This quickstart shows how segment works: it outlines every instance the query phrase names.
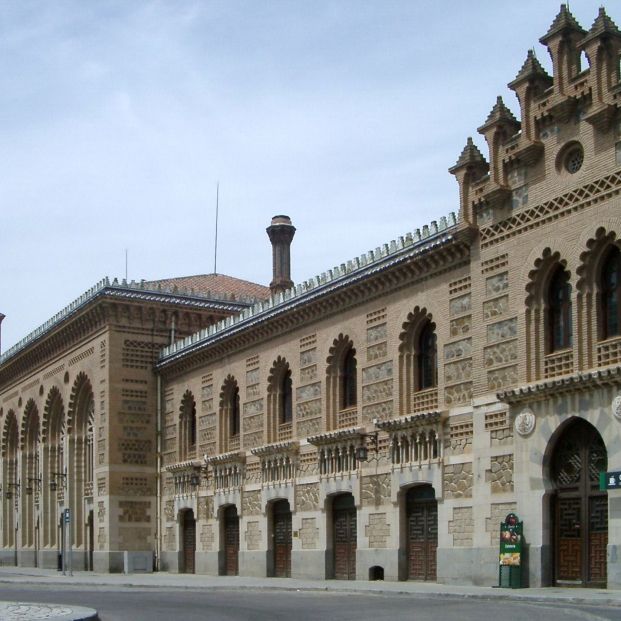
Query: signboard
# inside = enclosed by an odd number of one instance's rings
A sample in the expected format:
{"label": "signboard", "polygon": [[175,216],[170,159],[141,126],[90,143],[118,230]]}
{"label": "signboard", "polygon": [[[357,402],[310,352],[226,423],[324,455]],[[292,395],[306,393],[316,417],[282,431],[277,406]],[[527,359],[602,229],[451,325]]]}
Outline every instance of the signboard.
{"label": "signboard", "polygon": [[621,489],[621,471],[617,471],[613,472],[599,472],[599,487],[600,491],[610,490],[615,489]]}
{"label": "signboard", "polygon": [[504,522],[500,526],[500,545],[499,562],[500,566],[520,567],[521,563],[523,524],[514,513],[509,513],[506,517]]}

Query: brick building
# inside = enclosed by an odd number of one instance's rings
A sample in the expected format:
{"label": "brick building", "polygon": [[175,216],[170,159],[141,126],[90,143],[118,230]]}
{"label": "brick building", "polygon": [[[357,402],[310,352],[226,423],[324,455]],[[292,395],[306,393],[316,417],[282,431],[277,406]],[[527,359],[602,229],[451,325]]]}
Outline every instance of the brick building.
{"label": "brick building", "polygon": [[327,578],[417,579],[494,585],[498,578],[499,523],[511,511],[523,518],[527,548],[525,577],[531,585],[582,584],[621,587],[621,505],[616,491],[599,491],[599,472],[620,470],[621,392],[621,117],[619,113],[621,33],[602,8],[589,30],[582,29],[564,5],[541,41],[552,57],[553,76],[548,75],[531,50],[509,87],[518,95],[521,122],[499,97],[479,130],[488,144],[487,160],[469,138],[451,172],[459,184],[459,211],[293,287],[288,256],[295,229],[287,216],[276,216],[268,229],[274,256],[271,292],[250,283],[229,280],[259,302],[162,290],[150,282],[139,286],[103,284],[0,358],[0,423],[2,431],[2,550],[4,562],[51,565],[59,548],[59,511],[70,506],[75,517],[74,552],[77,565],[114,571],[126,564],[172,571]]}

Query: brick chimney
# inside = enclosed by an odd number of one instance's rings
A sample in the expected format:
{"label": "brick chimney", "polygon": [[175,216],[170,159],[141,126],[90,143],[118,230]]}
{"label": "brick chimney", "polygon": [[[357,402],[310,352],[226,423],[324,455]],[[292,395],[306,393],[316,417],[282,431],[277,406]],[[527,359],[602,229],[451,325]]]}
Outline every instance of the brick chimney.
{"label": "brick chimney", "polygon": [[277,215],[272,218],[271,224],[266,230],[272,245],[273,254],[273,278],[270,284],[270,289],[273,296],[294,286],[290,274],[290,246],[296,230],[288,216],[284,215]]}

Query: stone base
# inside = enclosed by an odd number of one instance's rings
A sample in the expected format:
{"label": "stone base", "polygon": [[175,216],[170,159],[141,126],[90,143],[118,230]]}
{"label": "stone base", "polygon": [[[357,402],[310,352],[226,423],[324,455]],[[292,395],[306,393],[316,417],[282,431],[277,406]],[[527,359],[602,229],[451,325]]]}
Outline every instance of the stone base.
{"label": "stone base", "polygon": [[16,554],[14,549],[0,549],[0,566],[17,566]]}
{"label": "stone base", "polygon": [[159,570],[162,571],[174,573],[179,573],[181,568],[181,564],[180,553],[175,551],[162,551],[159,566]]}
{"label": "stone base", "polygon": [[18,565],[21,567],[37,567],[37,556],[35,550],[18,550]]}
{"label": "stone base", "polygon": [[266,551],[239,551],[239,575],[253,577],[267,577],[268,573],[266,554]]}
{"label": "stone base", "polygon": [[218,565],[218,552],[196,552],[195,559],[195,565],[196,573],[205,575],[216,576],[219,574]]}
{"label": "stone base", "polygon": [[398,554],[396,550],[392,549],[358,549],[356,552],[356,578],[359,580],[375,580],[380,570],[383,575],[383,580],[390,581],[397,581],[399,577],[398,558]]}
{"label": "stone base", "polygon": [[439,548],[437,550],[437,582],[445,584],[468,584],[476,586],[494,586],[498,584],[498,550],[493,548]]}
{"label": "stone base", "polygon": [[291,573],[293,578],[304,579],[322,580],[326,578],[326,563],[325,552],[322,550],[292,550]]}
{"label": "stone base", "polygon": [[60,554],[57,549],[49,550],[39,550],[39,567],[46,569],[58,569],[59,565],[59,558]]}
{"label": "stone base", "polygon": [[124,573],[128,574],[133,573],[152,573],[153,569],[154,553],[151,551],[124,551]]}
{"label": "stone base", "polygon": [[106,573],[123,573],[124,569],[124,555],[123,551],[95,551],[93,554],[93,564],[95,572]]}

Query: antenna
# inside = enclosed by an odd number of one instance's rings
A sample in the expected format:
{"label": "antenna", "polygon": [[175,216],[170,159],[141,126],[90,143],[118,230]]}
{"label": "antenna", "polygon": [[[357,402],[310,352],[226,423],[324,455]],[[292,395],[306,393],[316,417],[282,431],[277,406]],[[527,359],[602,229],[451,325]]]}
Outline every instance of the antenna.
{"label": "antenna", "polygon": [[125,252],[125,279],[127,282],[128,274],[128,250],[126,247]]}
{"label": "antenna", "polygon": [[216,204],[215,227],[215,233],[214,256],[214,275],[217,274],[217,254],[218,232],[218,222],[219,200],[219,181],[217,183],[216,200]]}

